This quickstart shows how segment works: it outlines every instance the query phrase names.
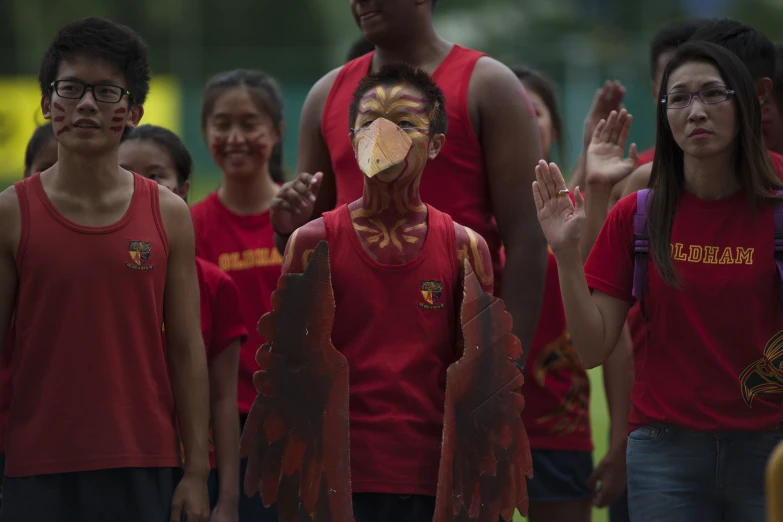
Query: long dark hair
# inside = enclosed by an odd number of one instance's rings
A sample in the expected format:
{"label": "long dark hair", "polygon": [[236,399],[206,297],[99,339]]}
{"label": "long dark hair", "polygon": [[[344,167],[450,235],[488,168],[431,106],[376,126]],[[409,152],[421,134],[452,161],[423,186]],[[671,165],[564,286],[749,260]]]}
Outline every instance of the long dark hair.
{"label": "long dark hair", "polygon": [[735,92],[729,103],[734,103],[738,128],[734,168],[738,181],[748,200],[748,204],[754,209],[778,200],[772,191],[783,189],[764,144],[762,135],[760,106],[753,80],[743,62],[732,53],[714,44],[705,42],[693,42],[682,45],[668,64],[664,73],[658,98],[660,107],[657,114],[656,145],[649,186],[653,189],[648,210],[647,228],[649,233],[652,258],[662,279],[671,286],[680,287],[670,256],[670,238],[676,211],[684,186],[683,152],[674,140],[668,121],[666,108],[660,101],[666,95],[669,78],[673,71],[690,62],[705,62],[716,66],[727,86]]}
{"label": "long dark hair", "polygon": [[170,156],[175,167],[178,185],[181,186],[190,179],[193,166],[193,162],[189,152],[179,137],[171,131],[162,127],[149,124],[145,124],[137,127],[131,130],[122,138],[122,142],[131,141],[135,140],[152,142],[165,150]]}
{"label": "long dark hair", "polygon": [[276,80],[267,74],[260,71],[243,69],[237,69],[219,74],[208,81],[203,93],[201,111],[201,122],[202,132],[206,131],[206,124],[217,100],[226,91],[240,87],[245,88],[259,109],[267,115],[280,136],[280,141],[272,148],[269,164],[270,175],[273,181],[280,183],[285,182],[285,175],[283,163],[282,136],[282,127],[284,119],[284,104],[282,91]]}
{"label": "long dark hair", "polygon": [[540,96],[549,111],[553,128],[557,134],[557,139],[553,142],[553,146],[556,142],[558,149],[559,163],[563,165],[566,154],[565,151],[565,143],[563,129],[563,120],[561,116],[553,82],[541,73],[522,65],[517,65],[510,68],[522,82],[525,88],[534,92]]}

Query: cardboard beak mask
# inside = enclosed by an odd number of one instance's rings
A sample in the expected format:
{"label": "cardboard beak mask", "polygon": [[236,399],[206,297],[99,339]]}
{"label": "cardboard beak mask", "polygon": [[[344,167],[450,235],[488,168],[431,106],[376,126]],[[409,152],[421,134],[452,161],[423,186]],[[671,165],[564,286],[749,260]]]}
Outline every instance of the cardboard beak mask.
{"label": "cardboard beak mask", "polygon": [[377,174],[404,161],[412,145],[412,141],[405,131],[390,121],[384,118],[378,118],[369,127],[358,132],[357,138],[356,157],[360,170],[367,176],[371,178]]}

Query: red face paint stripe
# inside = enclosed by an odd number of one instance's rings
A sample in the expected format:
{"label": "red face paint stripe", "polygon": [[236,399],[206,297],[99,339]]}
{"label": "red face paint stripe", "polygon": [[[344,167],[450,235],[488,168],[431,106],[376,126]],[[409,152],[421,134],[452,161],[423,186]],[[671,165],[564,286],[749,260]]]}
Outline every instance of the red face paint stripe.
{"label": "red face paint stripe", "polygon": [[57,137],[58,136],[66,132],[68,132],[70,131],[70,127],[66,126],[63,126],[61,129],[56,132]]}
{"label": "red face paint stripe", "polygon": [[109,129],[114,132],[117,133],[121,132],[123,130],[123,126],[113,126],[109,128]]}
{"label": "red face paint stripe", "polygon": [[113,117],[111,121],[114,122],[120,122],[124,119],[121,117]]}
{"label": "red face paint stripe", "polygon": [[52,120],[55,122],[60,122],[64,121],[65,117],[63,116],[57,116]]}
{"label": "red face paint stripe", "polygon": [[66,111],[65,110],[61,105],[56,102],[53,103],[54,108],[62,112]]}
{"label": "red face paint stripe", "polygon": [[125,114],[127,111],[127,109],[125,108],[119,108],[114,111],[114,114]]}
{"label": "red face paint stripe", "polygon": [[426,99],[413,96],[409,95],[402,95],[397,98],[398,100],[402,100],[411,101],[419,103],[426,103],[427,101]]}

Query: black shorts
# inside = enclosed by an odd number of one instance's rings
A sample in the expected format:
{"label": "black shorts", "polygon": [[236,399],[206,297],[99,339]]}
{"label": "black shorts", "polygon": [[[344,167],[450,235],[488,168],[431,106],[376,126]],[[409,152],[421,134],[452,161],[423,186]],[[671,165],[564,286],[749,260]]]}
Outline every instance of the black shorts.
{"label": "black shorts", "polygon": [[119,468],[112,469],[21,477],[3,477],[3,499],[0,511],[0,522],[169,522],[173,493],[182,475],[181,468]]}
{"label": "black shorts", "polygon": [[432,522],[435,510],[435,497],[419,495],[402,495],[379,493],[354,493],[352,497],[355,522]]}
{"label": "black shorts", "polygon": [[592,452],[586,451],[542,450],[531,450],[534,478],[527,481],[528,493],[530,502],[560,502],[590,498],[591,492],[585,483],[594,470]]}

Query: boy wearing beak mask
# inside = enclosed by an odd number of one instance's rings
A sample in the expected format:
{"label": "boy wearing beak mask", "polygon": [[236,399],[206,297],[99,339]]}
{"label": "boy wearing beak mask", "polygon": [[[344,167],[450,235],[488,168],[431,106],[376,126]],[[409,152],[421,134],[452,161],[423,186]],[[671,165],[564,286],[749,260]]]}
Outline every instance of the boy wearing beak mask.
{"label": "boy wearing beak mask", "polygon": [[349,112],[350,137],[364,180],[362,197],[296,229],[286,246],[283,273],[303,273],[315,246],[324,239],[329,245],[332,284],[336,308],[332,337],[333,345],[348,359],[350,379],[350,458],[355,522],[384,520],[431,521],[434,513],[443,428],[446,370],[461,354],[457,344],[460,295],[459,265],[468,258],[485,292],[493,292],[491,255],[483,238],[471,230],[453,222],[449,216],[421,202],[418,188],[425,165],[437,156],[445,142],[446,118],[443,93],[425,72],[403,65],[392,65],[364,78],[354,93]]}

